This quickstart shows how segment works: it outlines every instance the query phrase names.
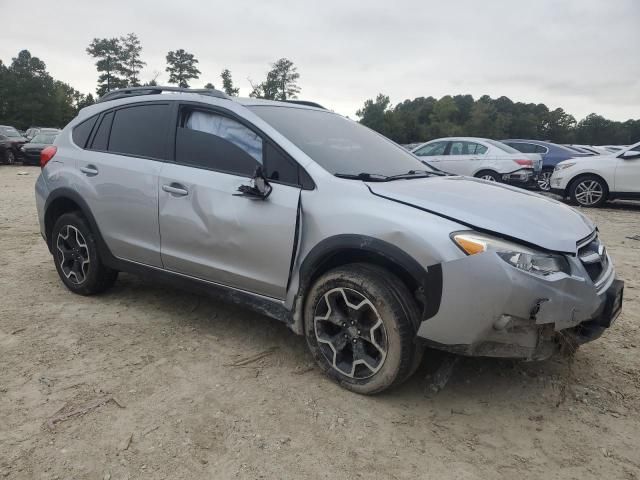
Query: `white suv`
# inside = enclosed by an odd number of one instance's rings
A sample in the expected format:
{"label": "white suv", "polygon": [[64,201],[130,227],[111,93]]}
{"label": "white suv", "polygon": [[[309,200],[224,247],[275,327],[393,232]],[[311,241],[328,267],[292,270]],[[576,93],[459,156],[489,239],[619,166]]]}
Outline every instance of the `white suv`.
{"label": "white suv", "polygon": [[595,207],[602,206],[608,199],[640,199],[640,143],[637,143],[619,152],[597,156],[576,158],[560,162],[556,167],[551,178],[551,191],[582,206],[589,207]]}

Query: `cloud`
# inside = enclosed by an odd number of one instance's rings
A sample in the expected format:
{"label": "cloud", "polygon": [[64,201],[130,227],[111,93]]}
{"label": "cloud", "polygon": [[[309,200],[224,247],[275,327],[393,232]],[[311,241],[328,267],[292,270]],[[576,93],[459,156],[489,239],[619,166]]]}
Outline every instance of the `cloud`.
{"label": "cloud", "polygon": [[[593,111],[613,119],[640,118],[640,56],[634,51],[640,43],[640,2],[633,0],[540,0],[533,2],[494,0],[485,3],[472,0],[426,1],[422,0],[382,1],[306,0],[298,3],[283,0],[218,2],[201,0],[182,2],[111,0],[108,5],[93,1],[68,0],[55,5],[39,0],[32,0],[24,22],[9,22],[0,32],[0,58],[6,63],[24,47],[45,61],[51,74],[85,92],[95,91],[97,72],[85,49],[93,37],[113,37],[136,31],[143,44],[143,56],[147,64],[141,78],[148,79],[160,72],[160,82],[168,80],[164,72],[166,51],[182,48],[195,54],[200,61],[201,78],[193,86],[212,82],[219,87],[221,70],[229,67],[244,96],[251,90],[247,79],[262,80],[271,63],[282,56],[292,59],[299,68],[303,99],[312,99],[350,116],[368,99],[383,91],[395,103],[419,96],[467,93],[474,95],[509,96],[513,101],[544,102],[551,108],[561,107],[580,118]],[[2,0],[4,11],[24,11],[23,1]]]}

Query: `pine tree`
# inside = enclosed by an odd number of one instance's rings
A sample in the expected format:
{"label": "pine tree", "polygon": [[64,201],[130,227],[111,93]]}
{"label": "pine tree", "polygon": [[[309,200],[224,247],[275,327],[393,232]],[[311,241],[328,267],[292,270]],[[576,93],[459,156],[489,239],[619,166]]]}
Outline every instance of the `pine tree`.
{"label": "pine tree", "polygon": [[188,81],[192,79],[198,79],[201,72],[197,69],[196,64],[199,63],[193,54],[189,53],[182,49],[174,51],[170,51],[166,56],[167,65],[166,70],[169,74],[169,83],[177,84],[180,88],[188,88],[189,84]]}

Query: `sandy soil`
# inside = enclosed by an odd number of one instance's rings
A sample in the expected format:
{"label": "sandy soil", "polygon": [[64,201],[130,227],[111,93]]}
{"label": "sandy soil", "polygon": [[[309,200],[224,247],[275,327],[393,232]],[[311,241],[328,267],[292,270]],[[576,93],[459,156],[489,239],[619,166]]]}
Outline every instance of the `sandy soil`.
{"label": "sandy soil", "polygon": [[[640,478],[640,241],[628,238],[640,234],[640,204],[630,204],[586,212],[596,221],[626,285],[626,304],[617,324],[598,341],[580,348],[571,366],[565,358],[532,364],[484,359],[460,359],[446,388],[433,395],[425,379],[443,359],[441,354],[429,354],[417,375],[399,389],[373,398],[354,395],[329,382],[314,367],[302,339],[277,322],[242,309],[124,275],[109,293],[89,299],[71,294],[62,285],[38,231],[33,190],[38,168],[0,165],[0,477],[49,479],[350,478],[526,479],[533,478]],[[116,399],[48,427],[46,422],[110,398]],[[274,347],[273,353],[245,366],[229,366],[236,361]]]}

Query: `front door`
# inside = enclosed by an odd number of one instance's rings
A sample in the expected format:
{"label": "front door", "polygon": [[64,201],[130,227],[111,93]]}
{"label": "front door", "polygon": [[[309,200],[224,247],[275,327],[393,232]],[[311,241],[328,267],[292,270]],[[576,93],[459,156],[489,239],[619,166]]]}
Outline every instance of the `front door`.
{"label": "front door", "polygon": [[[162,260],[164,267],[168,270],[248,291],[280,299],[285,297],[294,248],[300,193],[300,187],[292,184],[272,182],[272,191],[267,199],[257,200],[238,195],[238,188],[249,183],[257,165],[264,165],[267,152],[275,152],[274,147],[254,131],[237,120],[219,112],[194,109],[186,106],[181,109],[176,136],[175,163],[164,164],[159,177],[159,216]],[[283,171],[279,178],[288,179]]]}
{"label": "front door", "polygon": [[621,157],[617,158],[617,162],[615,174],[615,192],[636,193],[640,193],[640,144],[633,150],[638,152],[638,156],[628,157],[627,158]]}

